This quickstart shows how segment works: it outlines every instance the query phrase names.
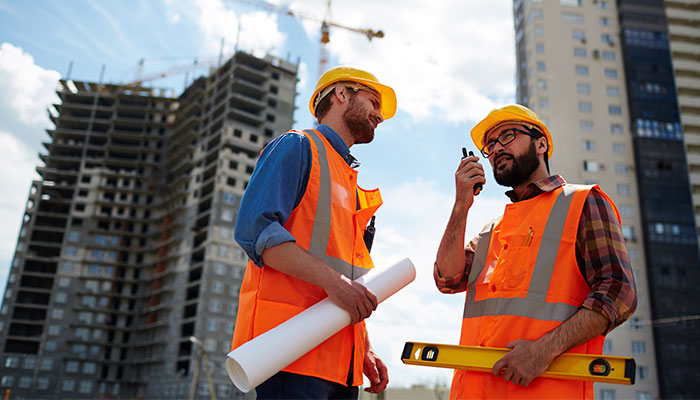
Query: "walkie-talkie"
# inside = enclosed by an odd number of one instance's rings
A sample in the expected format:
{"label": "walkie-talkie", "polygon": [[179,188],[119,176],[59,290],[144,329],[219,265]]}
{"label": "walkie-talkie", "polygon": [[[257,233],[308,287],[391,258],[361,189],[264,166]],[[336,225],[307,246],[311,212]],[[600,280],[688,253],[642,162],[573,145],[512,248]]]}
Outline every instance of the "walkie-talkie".
{"label": "walkie-talkie", "polygon": [[[481,191],[483,189],[483,185],[482,183],[478,183],[474,185],[473,189],[474,195],[478,195]],[[470,156],[474,156],[474,153],[471,151],[467,152],[467,150],[464,146],[462,149],[463,156],[462,159],[466,158]]]}

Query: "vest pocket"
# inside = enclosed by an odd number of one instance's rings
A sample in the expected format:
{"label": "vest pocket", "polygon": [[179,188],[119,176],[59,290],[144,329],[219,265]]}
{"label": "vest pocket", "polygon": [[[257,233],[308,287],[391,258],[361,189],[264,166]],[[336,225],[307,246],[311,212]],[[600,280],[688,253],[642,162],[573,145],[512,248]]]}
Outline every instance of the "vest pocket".
{"label": "vest pocket", "polygon": [[515,291],[524,290],[526,293],[529,285],[531,272],[533,267],[531,259],[531,247],[527,246],[509,246],[505,245],[498,259],[491,281],[493,287],[505,291]]}

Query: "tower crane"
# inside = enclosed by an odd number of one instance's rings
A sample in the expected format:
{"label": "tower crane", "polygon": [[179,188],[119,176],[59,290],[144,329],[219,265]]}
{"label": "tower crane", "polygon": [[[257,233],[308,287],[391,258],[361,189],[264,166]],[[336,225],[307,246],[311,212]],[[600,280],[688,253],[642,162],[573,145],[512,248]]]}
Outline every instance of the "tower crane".
{"label": "tower crane", "polygon": [[365,35],[370,41],[374,38],[383,38],[384,34],[381,30],[363,29],[346,26],[330,20],[331,8],[331,0],[327,0],[327,4],[325,16],[321,19],[317,17],[295,12],[287,8],[259,0],[233,0],[233,1],[253,6],[293,17],[299,19],[303,19],[321,23],[320,49],[319,66],[318,74],[319,76],[325,71],[327,62],[327,45],[330,40],[330,27],[339,28]]}

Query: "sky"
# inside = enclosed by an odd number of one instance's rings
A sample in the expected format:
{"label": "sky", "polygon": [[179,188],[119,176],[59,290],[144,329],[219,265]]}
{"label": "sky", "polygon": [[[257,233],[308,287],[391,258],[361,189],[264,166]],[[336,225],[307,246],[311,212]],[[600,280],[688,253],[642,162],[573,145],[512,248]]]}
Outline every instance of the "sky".
{"label": "sky", "polygon": [[[449,384],[451,370],[403,365],[399,356],[406,340],[457,344],[465,294],[443,295],[435,288],[432,273],[436,252],[454,202],[454,175],[464,146],[477,153],[468,131],[493,108],[515,101],[515,52],[511,0],[468,1],[458,0],[335,0],[327,16],[325,0],[274,1],[276,7],[318,19],[325,17],[347,27],[382,30],[386,37],[369,41],[364,35],[340,28],[331,28],[328,68],[345,63],[369,70],[397,92],[397,115],[378,126],[374,142],[350,148],[360,161],[359,184],[366,189],[380,187],[384,203],[377,213],[377,232],[372,253],[376,267],[388,266],[401,257],[407,257],[416,265],[417,279],[403,290],[384,302],[366,322],[373,348],[389,367],[390,387],[406,387],[416,384]],[[206,67],[237,48],[262,57],[268,54],[299,64],[294,129],[306,129],[314,124],[307,105],[318,75],[320,24],[309,18],[295,18],[254,5],[255,0],[142,0],[106,1],[75,0],[67,2],[45,0],[21,1],[0,0],[0,188],[0,220],[5,221],[0,233],[0,286],[4,289],[32,179],[39,178],[35,171],[49,137],[44,131],[51,126],[47,111],[58,99],[54,92],[59,78],[99,81],[104,66],[103,82],[124,83],[137,79],[139,60],[143,60],[141,76],[148,77],[170,69],[197,63],[203,67],[147,83],[178,96],[186,83],[207,72]],[[488,162],[483,162],[488,182],[472,208],[467,223],[467,239],[476,234],[487,221],[501,213],[507,200],[504,188],[494,183]]]}

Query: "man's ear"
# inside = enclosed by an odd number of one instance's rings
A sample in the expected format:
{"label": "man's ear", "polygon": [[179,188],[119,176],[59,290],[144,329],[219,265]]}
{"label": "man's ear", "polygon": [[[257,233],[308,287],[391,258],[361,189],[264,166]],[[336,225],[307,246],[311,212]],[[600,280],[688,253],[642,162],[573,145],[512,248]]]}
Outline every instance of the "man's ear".
{"label": "man's ear", "polygon": [[348,100],[348,96],[347,89],[345,86],[341,85],[337,85],[335,89],[334,94],[339,102],[343,103]]}
{"label": "man's ear", "polygon": [[537,147],[538,153],[544,154],[547,153],[548,149],[548,144],[546,139],[547,138],[543,136],[537,139],[538,143]]}

